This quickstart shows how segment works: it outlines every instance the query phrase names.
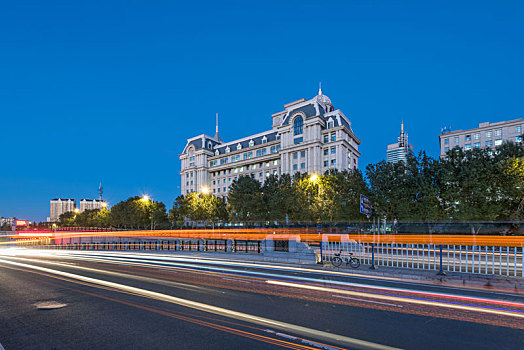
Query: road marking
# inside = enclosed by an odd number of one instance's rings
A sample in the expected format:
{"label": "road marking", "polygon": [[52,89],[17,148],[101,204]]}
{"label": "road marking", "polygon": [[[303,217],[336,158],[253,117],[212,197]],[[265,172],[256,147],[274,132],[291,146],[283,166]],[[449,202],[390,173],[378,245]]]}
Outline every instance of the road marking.
{"label": "road marking", "polygon": [[175,304],[194,309],[235,319],[268,327],[276,328],[298,334],[303,335],[312,336],[321,339],[346,345],[368,349],[382,349],[387,350],[396,348],[363,340],[335,334],[266,318],[226,309],[165,294],[134,287],[112,282],[80,275],[38,266],[0,259],[0,263],[18,266],[66,277],[73,279],[107,287],[141,296]]}
{"label": "road marking", "polygon": [[67,304],[55,302],[56,301],[46,301],[42,302],[38,302],[33,304],[37,309],[44,310],[48,310],[62,308],[66,306],[67,306]]}
{"label": "road marking", "polygon": [[331,295],[334,297],[346,299],[354,300],[371,303],[384,305],[397,307],[402,308],[404,307],[401,305],[400,305],[389,303],[380,302],[367,300],[358,298],[344,296],[338,295]]}
{"label": "road marking", "polygon": [[220,279],[226,280],[238,282],[248,283],[252,283],[250,281],[240,280],[242,279],[228,278],[223,277]]}

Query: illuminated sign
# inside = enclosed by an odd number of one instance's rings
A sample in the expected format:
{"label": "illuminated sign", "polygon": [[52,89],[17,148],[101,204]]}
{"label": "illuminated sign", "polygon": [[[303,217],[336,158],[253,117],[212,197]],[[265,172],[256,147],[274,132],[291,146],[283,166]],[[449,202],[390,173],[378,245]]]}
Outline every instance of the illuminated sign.
{"label": "illuminated sign", "polygon": [[16,220],[16,226],[25,226],[27,225],[27,221],[25,220]]}

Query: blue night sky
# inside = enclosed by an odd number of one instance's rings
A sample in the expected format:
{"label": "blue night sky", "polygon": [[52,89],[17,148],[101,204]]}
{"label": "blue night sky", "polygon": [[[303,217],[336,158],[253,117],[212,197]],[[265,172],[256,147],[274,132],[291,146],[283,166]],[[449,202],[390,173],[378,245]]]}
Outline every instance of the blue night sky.
{"label": "blue night sky", "polygon": [[438,136],[444,124],[458,130],[476,127],[478,122],[508,120],[523,117],[524,75],[524,1],[275,1],[202,2],[148,1],[3,1],[0,7],[0,114],[1,118],[0,215],[43,221],[49,214],[49,200],[56,197],[97,198],[98,181],[103,181],[104,197],[112,204],[136,194],[150,194],[154,200],[163,200],[169,209],[180,191],[179,156],[188,138],[203,133],[214,135],[215,112],[220,113],[220,134],[227,141],[271,129],[271,114],[282,110],[285,103],[315,96],[321,80],[323,91],[351,120],[354,132],[362,140],[360,166],[385,159],[386,144],[396,142],[402,118],[416,151],[425,150],[432,156],[438,156]]}

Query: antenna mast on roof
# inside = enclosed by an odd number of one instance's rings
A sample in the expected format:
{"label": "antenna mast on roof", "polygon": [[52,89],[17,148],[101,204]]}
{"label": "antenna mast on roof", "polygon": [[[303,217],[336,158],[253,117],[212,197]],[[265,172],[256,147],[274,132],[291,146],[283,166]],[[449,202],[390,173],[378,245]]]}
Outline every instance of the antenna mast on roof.
{"label": "antenna mast on roof", "polygon": [[102,184],[100,181],[99,188],[99,200],[102,200],[103,189]]}
{"label": "antenna mast on roof", "polygon": [[321,84],[321,82],[319,82],[319,90],[318,94],[319,96],[322,95]]}

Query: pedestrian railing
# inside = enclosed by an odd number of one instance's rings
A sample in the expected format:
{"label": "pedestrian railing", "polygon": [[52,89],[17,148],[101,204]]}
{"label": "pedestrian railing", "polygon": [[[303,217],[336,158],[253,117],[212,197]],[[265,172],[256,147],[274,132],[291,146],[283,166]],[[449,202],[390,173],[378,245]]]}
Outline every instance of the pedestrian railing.
{"label": "pedestrian railing", "polygon": [[321,242],[321,253],[323,261],[331,261],[335,253],[342,251],[342,256],[346,257],[351,253],[360,259],[363,264],[379,266],[385,266],[401,268],[419,269],[491,275],[497,275],[513,277],[524,277],[523,256],[523,247],[497,246],[438,245],[430,244],[397,244],[353,242]]}

